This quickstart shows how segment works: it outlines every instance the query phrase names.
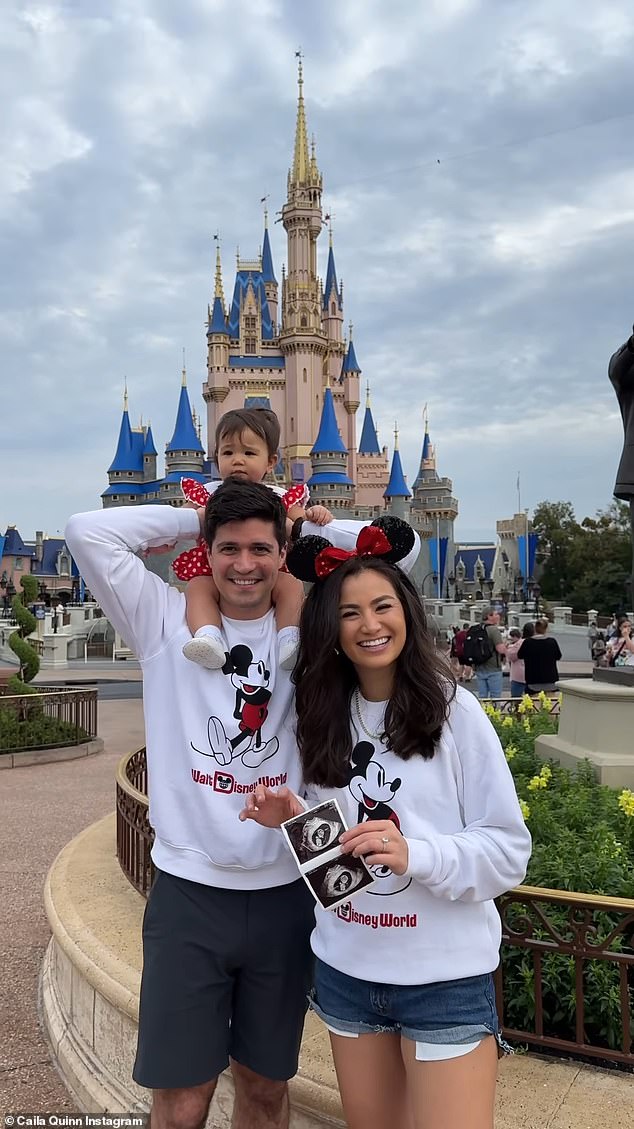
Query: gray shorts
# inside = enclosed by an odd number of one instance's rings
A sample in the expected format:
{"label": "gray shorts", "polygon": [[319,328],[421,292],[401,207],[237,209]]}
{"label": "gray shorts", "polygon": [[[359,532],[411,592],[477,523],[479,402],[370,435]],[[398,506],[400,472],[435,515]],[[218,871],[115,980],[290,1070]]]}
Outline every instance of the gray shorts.
{"label": "gray shorts", "polygon": [[192,1087],[215,1079],[227,1066],[230,1058],[271,1080],[287,1080],[295,1074],[313,968],[309,939],[314,923],[313,899],[302,880],[267,890],[248,891],[219,889],[188,881],[165,872],[158,872],[147,903],[143,925],[144,964],[141,988],[138,1045],[133,1077],[139,1085],[152,1089]]}

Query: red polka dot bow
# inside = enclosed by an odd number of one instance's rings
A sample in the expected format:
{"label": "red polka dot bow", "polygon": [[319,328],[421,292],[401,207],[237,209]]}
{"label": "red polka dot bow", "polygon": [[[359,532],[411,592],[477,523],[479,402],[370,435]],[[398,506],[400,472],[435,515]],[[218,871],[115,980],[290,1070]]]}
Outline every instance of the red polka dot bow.
{"label": "red polka dot bow", "polygon": [[355,550],[349,551],[330,546],[321,550],[315,559],[315,574],[320,580],[328,576],[343,563],[352,558],[366,556],[373,556],[382,557],[391,551],[392,547],[384,531],[376,526],[370,525],[363,528],[359,534]]}

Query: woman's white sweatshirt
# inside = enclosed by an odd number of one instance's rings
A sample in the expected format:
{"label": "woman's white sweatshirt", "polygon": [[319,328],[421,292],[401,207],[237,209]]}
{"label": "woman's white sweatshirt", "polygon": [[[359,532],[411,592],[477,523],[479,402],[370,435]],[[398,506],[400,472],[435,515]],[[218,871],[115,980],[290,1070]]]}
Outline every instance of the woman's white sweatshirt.
{"label": "woman's white sweatshirt", "polygon": [[[492,971],[498,966],[501,926],[493,899],[523,881],[532,843],[520,809],[513,780],[496,733],[476,698],[459,686],[435,756],[428,761],[416,756],[405,762],[362,730],[353,714],[353,749],[349,784],[342,789],[308,788],[308,806],[336,796],[350,828],[370,819],[390,819],[407,840],[410,866],[402,878],[375,866],[375,884],[335,910],[316,909],[316,927],[311,940],[315,954],[326,963],[351,976],[379,983],[418,984],[458,979]],[[379,733],[385,704],[359,701],[366,730]]]}

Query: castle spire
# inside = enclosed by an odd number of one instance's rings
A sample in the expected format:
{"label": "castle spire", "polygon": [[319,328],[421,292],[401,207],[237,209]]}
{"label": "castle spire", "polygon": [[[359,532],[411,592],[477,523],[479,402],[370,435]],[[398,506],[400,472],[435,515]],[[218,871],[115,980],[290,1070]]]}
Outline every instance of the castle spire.
{"label": "castle spire", "polygon": [[349,340],[348,349],[342,367],[342,374],[350,373],[361,374],[361,370],[357,360],[353,342],[353,326],[350,322],[349,329]]}
{"label": "castle spire", "polygon": [[128,397],[127,380],[127,376],[124,379],[124,390],[123,407],[123,411],[127,413],[128,411]]}
{"label": "castle spire", "polygon": [[182,368],[182,387],[185,388],[187,387],[186,369],[186,364],[185,349],[183,346],[182,355],[183,353],[182,359],[183,363]]}
{"label": "castle spire", "polygon": [[336,302],[339,312],[342,310],[342,295],[337,280],[333,246],[332,225],[331,217],[327,216],[329,224],[329,248],[326,278],[323,293],[323,307],[324,311],[328,311],[332,300]]}
{"label": "castle spire", "polygon": [[372,415],[370,399],[370,387],[368,382],[367,387],[365,412],[358,453],[360,455],[381,455],[376,427]]}
{"label": "castle spire", "polygon": [[222,272],[220,248],[220,241],[218,235],[215,236],[216,244],[216,257],[215,280],[215,290],[214,299],[220,299],[220,301],[224,312],[225,304],[222,277]]}
{"label": "castle spire", "polygon": [[422,482],[436,477],[436,471],[435,450],[431,442],[429,431],[429,417],[427,405],[426,403],[423,410],[424,430],[424,436],[421,457],[418,472],[414,484],[415,491]]}
{"label": "castle spire", "polygon": [[398,440],[398,427],[395,422],[395,443],[389,482],[384,494],[385,499],[402,498],[407,498],[411,497],[411,493],[405,481],[400,455]]}
{"label": "castle spire", "polygon": [[308,182],[310,169],[303,89],[303,72],[301,51],[297,52],[298,60],[298,100],[295,139],[293,163],[291,178],[291,182],[296,185]]}

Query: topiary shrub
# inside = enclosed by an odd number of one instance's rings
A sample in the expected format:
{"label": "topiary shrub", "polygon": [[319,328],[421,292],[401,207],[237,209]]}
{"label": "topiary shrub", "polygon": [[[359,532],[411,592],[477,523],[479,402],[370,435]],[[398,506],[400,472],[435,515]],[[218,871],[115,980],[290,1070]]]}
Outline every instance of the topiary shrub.
{"label": "topiary shrub", "polygon": [[29,575],[21,577],[20,584],[23,592],[13,597],[12,604],[13,614],[18,624],[17,630],[10,635],[8,642],[11,649],[16,655],[20,664],[19,674],[11,676],[7,685],[14,694],[21,694],[33,692],[25,685],[33,680],[40,668],[39,656],[33,647],[27,642],[26,637],[36,630],[37,621],[26,605],[33,602],[37,598],[38,586],[35,577]]}

